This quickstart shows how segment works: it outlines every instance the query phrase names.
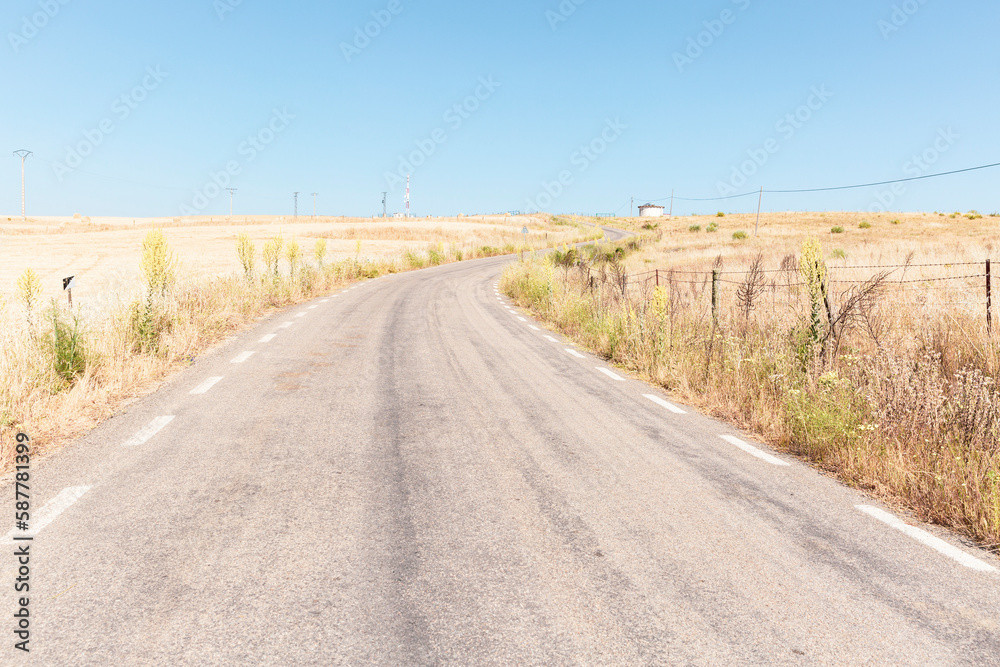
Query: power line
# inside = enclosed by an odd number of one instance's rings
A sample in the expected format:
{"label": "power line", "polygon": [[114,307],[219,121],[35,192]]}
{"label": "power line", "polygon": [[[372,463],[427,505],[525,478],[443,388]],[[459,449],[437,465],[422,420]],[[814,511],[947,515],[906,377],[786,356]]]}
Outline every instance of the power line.
{"label": "power line", "polygon": [[[817,188],[797,189],[785,189],[771,190],[763,189],[763,194],[793,194],[827,192],[866,188],[937,178],[952,175],[1000,167],[1000,162],[915,177],[843,186]],[[677,200],[701,202],[708,201],[720,201],[741,198],[761,194],[760,189],[748,192],[729,196],[702,198],[695,198],[673,197]],[[657,199],[647,199],[651,203],[661,202],[671,199],[670,196]]]}

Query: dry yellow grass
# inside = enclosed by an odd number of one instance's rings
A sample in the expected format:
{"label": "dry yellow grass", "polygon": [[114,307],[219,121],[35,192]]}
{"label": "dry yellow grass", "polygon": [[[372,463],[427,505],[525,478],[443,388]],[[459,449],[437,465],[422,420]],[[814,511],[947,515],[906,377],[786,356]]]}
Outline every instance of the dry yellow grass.
{"label": "dry yellow grass", "polygon": [[[481,256],[515,252],[522,241],[537,249],[551,242],[572,242],[595,236],[591,226],[556,224],[545,215],[531,218],[367,221],[324,221],[283,224],[261,219],[257,225],[174,224],[160,233],[159,228],[100,223],[115,229],[64,232],[51,225],[48,232],[0,234],[0,250],[5,257],[0,280],[0,469],[10,470],[15,432],[28,431],[39,455],[53,451],[117,411],[125,401],[155,389],[158,382],[189,363],[197,355],[271,310],[322,294],[355,279]],[[39,303],[28,312],[17,295],[17,277],[30,267],[37,271],[44,287]],[[254,245],[256,272],[247,277],[237,251],[238,234]],[[276,272],[265,267],[260,255],[266,240],[281,235]],[[69,311],[61,291],[61,277],[77,275],[73,312]],[[327,249],[317,258],[314,247],[322,237]],[[170,258],[174,252],[180,262],[173,279]],[[79,323],[79,342],[73,337],[74,319]],[[531,231],[526,240],[519,232],[526,224]]]}
{"label": "dry yellow grass", "polygon": [[[753,232],[753,216],[700,217],[669,220],[617,220],[614,224],[645,233],[647,243],[623,260],[595,261],[588,270],[527,264],[510,267],[502,282],[506,291],[581,343],[675,393],[681,400],[735,423],[777,447],[796,453],[920,517],[960,530],[987,546],[1000,546],[1000,331],[987,335],[984,261],[992,251],[1000,219],[917,214],[876,216],[849,213],[787,214],[765,216],[757,239],[733,240],[734,231]],[[804,240],[819,239],[829,278],[826,303],[820,298],[815,311],[800,263]],[[722,272],[715,319],[712,313],[712,269]],[[874,265],[897,265],[877,285],[864,283],[880,272]],[[758,256],[765,271],[756,282],[748,270]],[[657,289],[655,274],[640,275],[654,268],[662,269]],[[704,231],[711,222],[721,227],[714,233]],[[640,227],[650,222],[659,226],[651,230]],[[858,228],[864,219],[873,226]]]}

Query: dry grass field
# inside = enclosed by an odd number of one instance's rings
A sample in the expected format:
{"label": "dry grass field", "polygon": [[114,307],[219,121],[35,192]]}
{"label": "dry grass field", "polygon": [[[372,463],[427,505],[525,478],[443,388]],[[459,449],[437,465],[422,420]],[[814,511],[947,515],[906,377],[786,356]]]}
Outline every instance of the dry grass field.
{"label": "dry grass field", "polygon": [[521,244],[521,229],[527,224],[534,242],[548,234],[555,243],[570,237],[565,226],[553,225],[547,216],[395,219],[300,217],[297,221],[290,216],[235,217],[231,225],[223,218],[29,218],[25,224],[18,218],[7,218],[0,226],[0,294],[12,299],[17,278],[30,266],[39,276],[43,285],[42,302],[62,296],[60,279],[73,275],[78,277],[73,299],[86,307],[107,308],[107,300],[123,286],[140,285],[139,255],[143,238],[150,229],[162,228],[179,259],[181,273],[190,278],[221,276],[242,270],[233,246],[238,234],[245,233],[260,247],[264,241],[279,234],[286,239],[297,238],[308,253],[318,237],[328,238],[327,258],[331,261],[357,257],[361,262],[385,260],[400,256],[406,251],[421,252],[434,243],[460,246]]}
{"label": "dry grass field", "polygon": [[[15,432],[30,433],[37,453],[51,452],[114,413],[124,402],[155,389],[159,382],[192,361],[194,357],[272,310],[318,296],[356,280],[433,265],[581,241],[602,234],[593,227],[547,216],[497,217],[439,219],[241,218],[231,224],[221,219],[31,219],[0,224],[0,393],[0,472],[10,470]],[[62,290],[62,278],[76,276],[72,311]]]}
{"label": "dry grass field", "polygon": [[923,518],[963,531],[986,546],[1000,547],[1000,326],[994,293],[993,332],[987,329],[986,260],[999,251],[1000,216],[949,212],[945,214],[780,213],[764,215],[755,238],[755,216],[738,215],[616,220],[608,224],[636,231],[641,237],[581,254],[567,249],[543,261],[524,262],[508,268],[502,283],[509,294],[582,344],[674,393],[680,400],[739,425],[775,447],[798,454],[847,481]]}

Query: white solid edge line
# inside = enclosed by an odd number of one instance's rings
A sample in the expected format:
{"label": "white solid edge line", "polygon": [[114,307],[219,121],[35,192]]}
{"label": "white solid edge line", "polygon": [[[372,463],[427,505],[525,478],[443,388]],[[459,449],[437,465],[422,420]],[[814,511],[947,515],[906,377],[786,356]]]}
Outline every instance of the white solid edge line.
{"label": "white solid edge line", "polygon": [[619,381],[625,381],[625,378],[618,375],[608,369],[601,367],[596,367],[596,369],[609,377],[614,380]]}
{"label": "white solid edge line", "polygon": [[198,395],[207,393],[213,386],[223,379],[223,377],[219,376],[217,377],[209,377],[190,392],[191,395]]}
{"label": "white solid edge line", "polygon": [[907,524],[895,516],[876,507],[863,505],[855,505],[856,509],[884,523],[923,544],[956,561],[965,567],[984,572],[995,572],[996,568],[981,560],[976,558],[941,539],[930,534],[923,530]]}
{"label": "white solid edge line", "polygon": [[295,323],[291,321],[289,321],[280,325],[278,328],[287,328],[293,325]]}
{"label": "white solid edge line", "polygon": [[29,531],[19,531],[15,528],[9,531],[3,539],[3,544],[15,544],[14,537],[33,537],[58,517],[63,512],[71,506],[93,487],[87,486],[67,487],[48,501],[35,513],[29,521]]}
{"label": "white solid edge line", "polygon": [[676,414],[688,414],[684,410],[668,402],[657,396],[649,394],[645,394],[642,396]]}
{"label": "white solid edge line", "polygon": [[559,341],[553,337],[548,335],[545,335],[544,337],[551,342],[556,343],[560,342]]}
{"label": "white solid edge line", "polygon": [[148,441],[174,419],[174,416],[161,416],[153,419],[151,422],[123,444],[124,447],[132,447],[142,445]]}
{"label": "white solid edge line", "polygon": [[733,436],[726,435],[722,435],[721,438],[727,442],[754,456],[774,465],[779,466],[790,466],[789,463],[767,453]]}
{"label": "white solid edge line", "polygon": [[574,350],[570,348],[566,348],[565,351],[575,357],[580,358],[584,358],[586,357],[575,350]]}
{"label": "white solid edge line", "polygon": [[231,363],[243,363],[252,356],[256,352],[252,351],[246,351],[231,360]]}

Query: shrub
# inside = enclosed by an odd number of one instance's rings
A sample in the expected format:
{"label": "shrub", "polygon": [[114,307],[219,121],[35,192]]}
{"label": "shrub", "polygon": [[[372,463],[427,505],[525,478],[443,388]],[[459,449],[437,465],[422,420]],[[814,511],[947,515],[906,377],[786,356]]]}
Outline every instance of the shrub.
{"label": "shrub", "polygon": [[894,219],[890,221],[892,225],[897,225],[901,224],[901,221],[898,219]]}
{"label": "shrub", "polygon": [[706,231],[710,233],[718,231],[719,228],[718,225],[714,222],[707,226]]}
{"label": "shrub", "polygon": [[972,210],[964,217],[966,217],[970,220],[981,219],[983,216],[976,211],[977,210]]}
{"label": "shrub", "polygon": [[870,222],[866,221],[861,221],[859,224],[859,228],[862,229],[870,229],[872,226]]}
{"label": "shrub", "polygon": [[846,251],[843,249],[834,249],[831,253],[831,257],[837,259],[846,259]]}
{"label": "shrub", "polygon": [[700,232],[701,230],[701,226],[696,224],[692,225],[688,228],[690,232]]}
{"label": "shrub", "polygon": [[642,229],[649,230],[651,231],[656,229],[660,226],[659,225],[658,223],[650,223],[648,222],[642,225]]}
{"label": "shrub", "polygon": [[79,376],[83,374],[87,365],[80,318],[78,313],[68,317],[53,299],[48,315],[48,319],[51,323],[52,327],[45,341],[51,359],[54,372],[65,386],[71,386]]}
{"label": "shrub", "polygon": [[748,238],[748,234],[744,231],[740,230],[733,233],[732,238],[735,240],[744,240]]}
{"label": "shrub", "polygon": [[831,233],[834,234],[840,234],[844,233],[844,228],[839,226],[836,226],[831,228]]}
{"label": "shrub", "polygon": [[716,217],[725,217],[725,213],[720,211],[716,215]]}

